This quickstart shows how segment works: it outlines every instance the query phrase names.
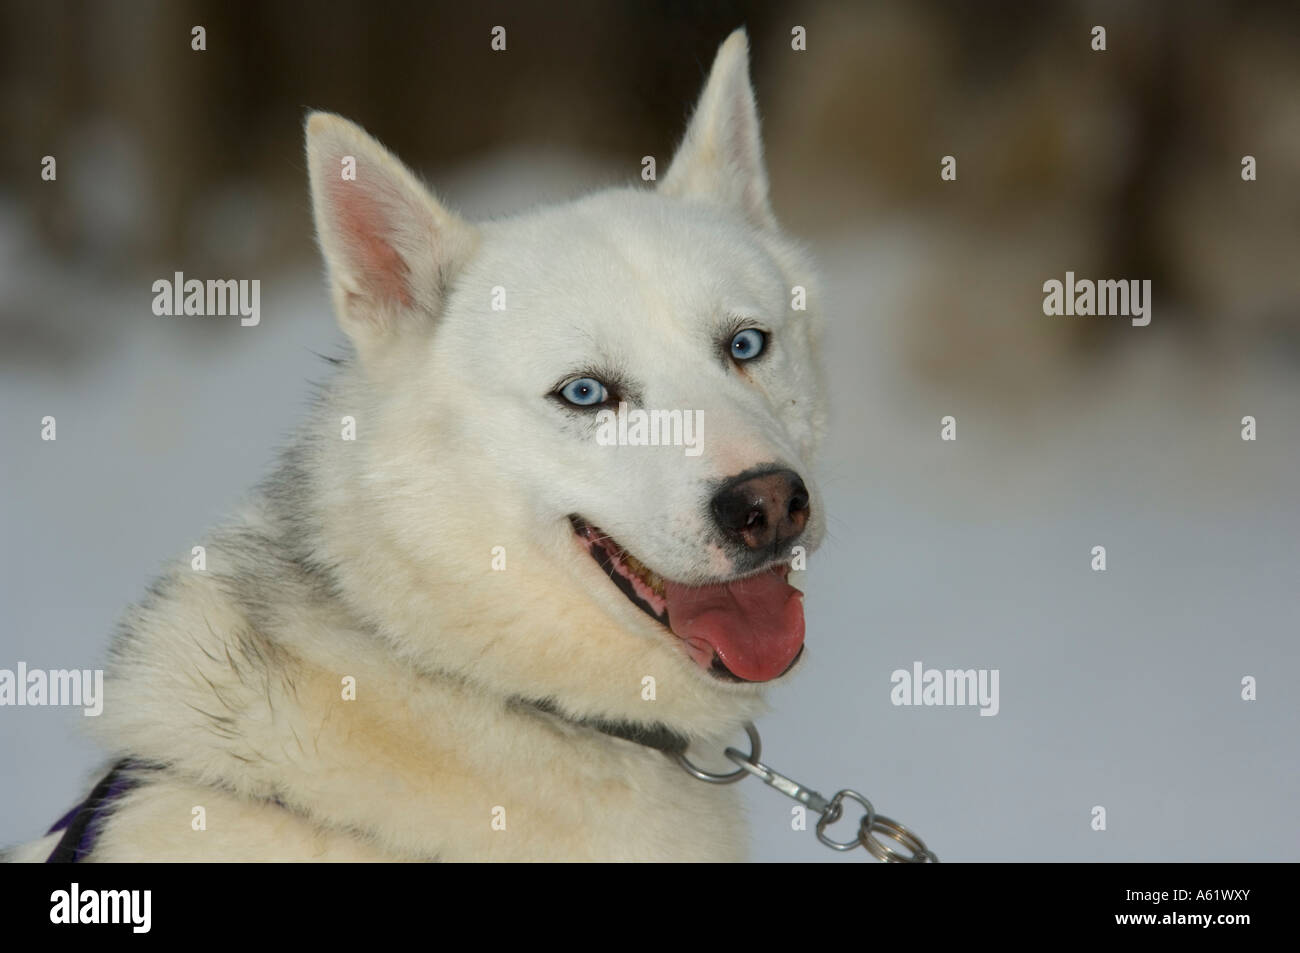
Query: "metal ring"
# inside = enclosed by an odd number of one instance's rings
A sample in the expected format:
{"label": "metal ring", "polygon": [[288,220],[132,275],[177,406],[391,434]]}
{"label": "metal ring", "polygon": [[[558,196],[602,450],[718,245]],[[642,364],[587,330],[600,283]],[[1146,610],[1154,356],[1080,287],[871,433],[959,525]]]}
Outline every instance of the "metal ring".
{"label": "metal ring", "polygon": [[861,824],[868,829],[874,824],[877,816],[871,803],[866,797],[852,790],[842,790],[833,795],[827,808],[816,823],[816,836],[823,844],[836,850],[843,851],[854,849],[862,842],[861,837],[849,842],[836,841],[825,834],[825,828],[839,820],[842,814],[842,800],[846,797],[854,799],[864,807],[867,813],[863,816]]}
{"label": "metal ring", "polygon": [[[730,784],[747,777],[749,773],[747,769],[741,768],[726,774],[718,774],[706,771],[695,766],[687,758],[684,752],[677,752],[674,756],[678,764],[688,773],[699,780],[716,784]],[[755,725],[747,721],[744,726],[750,741],[751,750],[748,756],[749,761],[756,762],[761,754],[761,740]]]}
{"label": "metal ring", "polygon": [[[863,818],[859,828],[860,841],[867,850],[880,861],[896,863],[913,863],[938,862],[938,858],[926,846],[919,836],[894,820],[884,816],[876,816],[869,825],[867,816]],[[879,833],[910,851],[909,855],[880,842],[873,834]]]}

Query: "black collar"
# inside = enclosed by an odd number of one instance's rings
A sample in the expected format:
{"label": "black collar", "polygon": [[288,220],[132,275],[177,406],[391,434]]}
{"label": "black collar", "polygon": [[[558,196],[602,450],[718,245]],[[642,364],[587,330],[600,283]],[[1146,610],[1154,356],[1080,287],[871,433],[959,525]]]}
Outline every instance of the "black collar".
{"label": "black collar", "polygon": [[689,746],[689,739],[658,722],[648,723],[590,718],[574,719],[560,712],[554,702],[549,699],[538,700],[518,698],[511,700],[514,705],[539,711],[555,717],[569,724],[593,730],[669,754],[683,754]]}

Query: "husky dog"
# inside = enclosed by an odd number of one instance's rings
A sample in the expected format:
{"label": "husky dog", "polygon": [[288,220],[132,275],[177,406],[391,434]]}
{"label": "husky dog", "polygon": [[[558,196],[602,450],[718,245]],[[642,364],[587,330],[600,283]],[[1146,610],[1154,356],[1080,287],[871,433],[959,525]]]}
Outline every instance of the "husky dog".
{"label": "husky dog", "polygon": [[[307,118],[306,145],[315,220],[338,321],[353,346],[308,423],[259,492],[207,540],[205,570],[181,558],[126,616],[112,649],[99,732],[118,764],[65,829],[15,850],[13,859],[45,860],[77,834],[62,860],[743,860],[747,839],[735,786],[696,782],[666,753],[692,743],[693,760],[721,750],[762,707],[762,685],[789,674],[804,651],[803,595],[788,582],[792,554],[815,550],[826,519],[808,465],[825,425],[825,398],[817,361],[816,291],[806,255],[779,230],[770,206],[744,32],[722,44],[679,151],[656,188],[619,188],[504,220],[470,225],[445,208],[408,170],[356,125],[324,112]],[[698,421],[695,452],[667,440],[597,440],[598,431],[634,430],[638,410],[666,435],[682,420]]]}

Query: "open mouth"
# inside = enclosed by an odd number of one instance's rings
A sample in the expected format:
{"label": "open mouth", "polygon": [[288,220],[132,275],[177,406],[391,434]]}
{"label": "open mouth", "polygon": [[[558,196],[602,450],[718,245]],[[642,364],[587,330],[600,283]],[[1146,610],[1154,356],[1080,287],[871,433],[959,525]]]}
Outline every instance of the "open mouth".
{"label": "open mouth", "polygon": [[691,659],[715,677],[730,681],[761,682],[778,678],[793,666],[803,652],[804,624],[801,592],[788,584],[789,565],[782,563],[750,576],[716,584],[689,586],[667,579],[650,569],[604,532],[575,515],[569,517],[579,541],[614,584],[636,606],[679,638]]}

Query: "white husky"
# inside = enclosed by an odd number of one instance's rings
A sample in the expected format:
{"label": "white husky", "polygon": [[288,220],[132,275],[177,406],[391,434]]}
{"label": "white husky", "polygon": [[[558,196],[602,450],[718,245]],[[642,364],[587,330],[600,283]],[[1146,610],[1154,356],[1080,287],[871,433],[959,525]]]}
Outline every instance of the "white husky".
{"label": "white husky", "polygon": [[[804,647],[802,595],[786,581],[792,553],[817,547],[825,521],[808,462],[824,429],[825,400],[816,358],[818,292],[806,258],[778,229],[770,204],[743,31],[723,43],[681,147],[658,187],[608,190],[569,204],[475,226],[460,220],[360,127],[320,112],[306,122],[314,214],[339,322],[354,346],[304,431],[248,506],[208,538],[206,570],[181,559],[128,615],[115,642],[98,729],[122,768],[96,808],[76,860],[742,860],[747,841],[735,788],[690,779],[654,739],[679,736],[693,743],[693,759],[721,749],[762,708],[761,685],[793,669]],[[635,439],[636,410],[669,438],[679,419],[703,422],[695,452]],[[14,859],[44,860],[64,837],[58,832],[13,851]],[[627,440],[597,440],[614,425]]]}

